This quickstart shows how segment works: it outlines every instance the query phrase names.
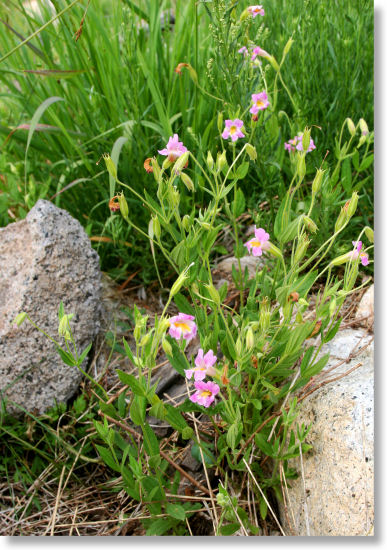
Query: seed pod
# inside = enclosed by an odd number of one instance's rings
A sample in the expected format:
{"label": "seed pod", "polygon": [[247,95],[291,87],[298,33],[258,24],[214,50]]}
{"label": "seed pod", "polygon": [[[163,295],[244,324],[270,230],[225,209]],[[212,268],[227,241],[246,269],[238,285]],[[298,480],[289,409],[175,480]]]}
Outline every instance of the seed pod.
{"label": "seed pod", "polygon": [[335,233],[342,229],[345,225],[347,222],[347,218],[348,218],[346,209],[345,208],[342,208],[336,222],[335,227],[334,229]]}
{"label": "seed pod", "polygon": [[109,173],[114,179],[115,180],[117,180],[117,169],[115,164],[109,154],[105,153],[104,152],[103,156],[105,163],[107,169]]}
{"label": "seed pod", "polygon": [[356,132],[356,128],[354,123],[351,118],[347,118],[346,120],[348,129],[352,137],[355,136]]}
{"label": "seed pod", "polygon": [[318,169],[315,177],[312,184],[312,194],[314,195],[318,193],[321,187],[323,176],[325,172],[325,170]]}
{"label": "seed pod", "polygon": [[349,202],[347,210],[348,219],[350,219],[354,214],[357,208],[358,200],[358,196],[357,192],[353,192],[352,196]]}
{"label": "seed pod", "polygon": [[252,328],[250,327],[247,332],[246,337],[246,347],[248,351],[252,350],[254,346],[254,334]]}
{"label": "seed pod", "polygon": [[310,217],[306,216],[303,217],[303,222],[306,228],[312,233],[316,233],[316,232],[318,228],[316,224]]}
{"label": "seed pod", "polygon": [[190,192],[194,191],[194,184],[192,180],[186,173],[182,172],[180,173],[180,177],[185,185]]}
{"label": "seed pod", "polygon": [[207,158],[207,160],[206,160],[208,168],[212,171],[212,170],[214,166],[214,160],[210,151],[208,151]]}
{"label": "seed pod", "polygon": [[153,227],[154,235],[156,236],[157,240],[160,240],[161,234],[161,228],[159,220],[157,216],[152,216]]}
{"label": "seed pod", "polygon": [[128,220],[128,205],[124,195],[122,194],[124,193],[120,193],[118,196],[119,205],[121,214],[125,220]]}
{"label": "seed pod", "polygon": [[374,243],[374,232],[372,228],[368,226],[365,229],[365,234],[370,243]]}
{"label": "seed pod", "polygon": [[169,342],[166,338],[163,338],[162,343],[162,347],[166,355],[172,356],[173,353],[171,344]]}
{"label": "seed pod", "polygon": [[218,152],[216,164],[217,171],[220,172],[222,171],[223,167],[227,165],[226,152],[224,151],[221,153]]}

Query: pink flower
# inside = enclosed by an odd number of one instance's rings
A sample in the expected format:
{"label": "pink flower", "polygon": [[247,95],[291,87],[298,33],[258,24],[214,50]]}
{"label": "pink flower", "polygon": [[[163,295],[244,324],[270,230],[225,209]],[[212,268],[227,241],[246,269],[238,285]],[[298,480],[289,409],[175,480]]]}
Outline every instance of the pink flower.
{"label": "pink flower", "polygon": [[190,396],[190,400],[195,403],[196,403],[205,407],[209,407],[215,400],[215,396],[219,393],[220,389],[217,384],[212,382],[208,382],[196,381],[195,383],[195,387],[197,391],[192,395]]}
{"label": "pink flower", "polygon": [[265,14],[264,10],[262,5],[254,5],[248,7],[247,10],[252,16],[254,18],[258,15],[264,16]]}
{"label": "pink flower", "polygon": [[247,248],[250,253],[252,252],[253,256],[261,256],[264,250],[267,250],[269,247],[269,235],[264,229],[255,227],[255,237],[244,244]]}
{"label": "pink flower", "polygon": [[174,134],[173,137],[170,137],[165,149],[162,149],[157,152],[162,155],[167,156],[170,162],[175,162],[181,155],[187,151],[187,148],[183,144],[183,143],[179,141],[178,134]]}
{"label": "pink flower", "polygon": [[[303,134],[301,131],[299,134],[292,139],[285,143],[285,149],[289,151],[290,152],[294,152],[295,150],[302,151],[303,151],[303,146],[302,142],[303,138]],[[309,148],[308,146],[307,152],[309,152],[315,149],[316,147],[314,143],[312,138],[310,138]]]}
{"label": "pink flower", "polygon": [[246,136],[240,131],[243,126],[243,121],[239,119],[232,120],[228,119],[225,122],[225,129],[222,134],[223,139],[226,139],[230,137],[233,142],[237,141],[238,138],[242,138]]}
{"label": "pink flower", "polygon": [[253,51],[251,58],[253,60],[258,56],[266,57],[270,57],[270,54],[263,49],[258,46],[254,48]]}
{"label": "pink flower", "polygon": [[197,331],[197,327],[194,321],[194,316],[183,313],[179,313],[178,315],[170,318],[169,321],[170,324],[169,333],[174,339],[179,340],[182,338],[188,342],[196,337]]}
{"label": "pink flower", "polygon": [[244,55],[244,57],[246,57],[248,53],[248,50],[246,46],[241,47],[238,51],[238,53],[240,53]]}
{"label": "pink flower", "polygon": [[352,241],[352,243],[355,248],[356,249],[349,253],[349,255],[351,260],[356,260],[360,255],[361,262],[363,266],[367,266],[369,263],[369,257],[367,253],[361,251],[362,249],[362,241]]}
{"label": "pink flower", "polygon": [[192,369],[185,370],[186,378],[191,379],[193,373],[195,381],[199,381],[204,380],[206,375],[213,376],[217,373],[213,366],[216,363],[217,359],[212,350],[208,351],[204,356],[203,353],[203,349],[200,348],[197,355],[195,359],[195,363],[196,367]]}
{"label": "pink flower", "polygon": [[264,91],[257,94],[252,94],[252,100],[253,104],[250,110],[250,113],[255,114],[257,114],[259,110],[263,110],[267,108],[270,104],[267,96],[266,91]]}

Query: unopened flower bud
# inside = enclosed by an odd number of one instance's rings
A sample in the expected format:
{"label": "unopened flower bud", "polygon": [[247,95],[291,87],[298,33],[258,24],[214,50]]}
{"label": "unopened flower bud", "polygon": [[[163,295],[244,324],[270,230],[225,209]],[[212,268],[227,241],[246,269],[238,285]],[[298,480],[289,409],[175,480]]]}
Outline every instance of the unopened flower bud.
{"label": "unopened flower bud", "polygon": [[303,217],[303,222],[306,228],[312,233],[316,233],[316,232],[318,228],[316,224],[310,217],[306,216]]}
{"label": "unopened flower bud", "polygon": [[299,298],[299,296],[298,292],[291,292],[288,297],[288,301],[292,303],[298,302]]}
{"label": "unopened flower bud", "polygon": [[344,208],[342,208],[336,222],[335,227],[334,229],[335,233],[339,231],[344,227],[346,223],[348,218],[346,209]]}
{"label": "unopened flower bud", "polygon": [[257,122],[258,120],[258,114],[253,114],[252,119],[251,117],[252,122]]}
{"label": "unopened flower bud", "polygon": [[337,266],[341,265],[350,261],[352,256],[352,254],[351,252],[339,256],[335,258],[330,262],[330,266]]}
{"label": "unopened flower bud", "polygon": [[257,152],[255,147],[248,143],[246,146],[246,153],[249,155],[250,159],[250,160],[255,161],[257,158]]}
{"label": "unopened flower bud", "polygon": [[64,314],[59,322],[58,331],[59,336],[63,337],[67,340],[71,340],[70,329],[69,321],[73,318],[73,314]]}
{"label": "unopened flower bud", "polygon": [[27,314],[26,312],[22,312],[18,314],[15,319],[14,319],[12,324],[16,324],[18,328],[22,323],[23,323],[27,316]]}
{"label": "unopened flower bud", "polygon": [[219,133],[222,133],[223,129],[223,113],[221,112],[218,113],[217,122],[217,126]]}
{"label": "unopened flower bud", "polygon": [[290,50],[294,41],[292,38],[289,38],[289,39],[285,46],[283,51],[283,55],[286,56]]}
{"label": "unopened flower bud", "polygon": [[308,151],[310,145],[311,133],[311,129],[306,129],[303,134],[302,141],[303,151]]}
{"label": "unopened flower bud", "polygon": [[272,243],[269,241],[267,241],[267,248],[265,248],[265,250],[274,256],[280,259],[283,257],[281,250]]}
{"label": "unopened flower bud", "polygon": [[203,227],[206,231],[207,229],[207,231],[211,229],[211,224],[207,222],[199,222],[202,228]]}
{"label": "unopened flower bud", "polygon": [[156,235],[157,240],[160,240],[161,234],[161,228],[159,220],[157,216],[152,216],[153,230],[155,237]]}
{"label": "unopened flower bud", "polygon": [[241,338],[239,337],[238,336],[235,347],[236,351],[237,357],[240,357],[242,353],[243,348]]}
{"label": "unopened flower bud", "polygon": [[336,302],[336,298],[334,297],[331,301],[329,307],[329,314],[331,318],[332,318],[335,312],[337,303]]}
{"label": "unopened flower bud", "polygon": [[210,151],[208,151],[207,158],[207,160],[206,160],[208,168],[212,171],[212,170],[214,166],[214,160]]}
{"label": "unopened flower bud", "polygon": [[180,194],[176,188],[172,187],[171,186],[169,194],[171,202],[173,206],[178,207],[178,206],[180,202]]}
{"label": "unopened flower bud", "polygon": [[117,180],[117,169],[115,164],[109,154],[105,153],[103,155],[104,162],[105,160],[106,167],[109,173],[114,179],[115,180]]}
{"label": "unopened flower bud", "polygon": [[183,285],[185,281],[189,278],[188,275],[188,271],[193,264],[192,262],[179,276],[173,285],[170,291],[170,296],[172,297],[177,294]]}
{"label": "unopened flower bud", "polygon": [[209,285],[205,285],[213,301],[218,305],[220,305],[220,297],[219,293],[212,284],[207,284]]}
{"label": "unopened flower bud", "polygon": [[174,165],[173,169],[173,173],[181,176],[180,172],[185,168],[188,162],[189,156],[190,155],[189,151],[185,152],[179,156]]}
{"label": "unopened flower bud", "polygon": [[169,342],[166,338],[163,338],[162,343],[162,348],[166,355],[172,356],[173,353],[171,344]]}
{"label": "unopened flower bud", "polygon": [[168,169],[173,163],[170,161],[168,157],[167,156],[163,162],[162,167],[163,171],[164,170]]}
{"label": "unopened flower bud", "polygon": [[348,129],[351,136],[354,136],[356,133],[356,128],[354,123],[351,118],[347,118],[346,120]]}
{"label": "unopened flower bud", "polygon": [[348,219],[350,219],[354,214],[357,208],[358,200],[358,196],[357,192],[353,192],[353,193],[348,205],[347,212]]}
{"label": "unopened flower bud", "polygon": [[227,165],[226,152],[224,151],[221,153],[218,152],[216,164],[216,168],[218,172],[221,172],[225,165],[226,166]]}
{"label": "unopened flower bud", "polygon": [[300,298],[298,301],[298,305],[301,306],[307,307],[309,306],[309,302],[307,302],[304,298]]}
{"label": "unopened flower bud", "polygon": [[142,338],[140,342],[140,346],[142,347],[146,345],[149,342],[150,336],[149,332],[148,334],[145,334]]}
{"label": "unopened flower bud", "polygon": [[311,338],[318,334],[321,328],[322,322],[320,319],[319,321],[317,321],[311,333],[308,337],[309,338]]}
{"label": "unopened flower bud", "polygon": [[183,228],[184,228],[187,233],[189,231],[192,224],[190,216],[186,214],[183,218],[182,221]]}
{"label": "unopened flower bud", "polygon": [[367,226],[365,229],[365,234],[370,243],[374,243],[374,232],[371,227]]}
{"label": "unopened flower bud", "polygon": [[158,328],[158,333],[161,334],[165,332],[170,327],[170,323],[169,319],[165,318],[162,318],[159,323]]}
{"label": "unopened flower bud", "polygon": [[302,236],[299,240],[297,246],[294,256],[294,263],[296,264],[300,262],[305,255],[308,247],[310,243],[309,239],[308,239],[304,236]]}
{"label": "unopened flower bud", "polygon": [[128,220],[128,204],[123,193],[118,194],[118,198],[120,209],[121,214],[125,220]]}
{"label": "unopened flower bud", "polygon": [[312,184],[312,191],[313,195],[317,194],[319,191],[321,187],[323,176],[325,172],[325,170],[318,169],[315,177]]}
{"label": "unopened flower bud", "polygon": [[254,345],[254,334],[252,328],[250,327],[247,332],[246,337],[246,347],[248,351],[251,351],[253,349]]}
{"label": "unopened flower bud", "polygon": [[359,121],[360,128],[362,136],[366,136],[370,133],[369,132],[368,126],[366,122],[362,117]]}
{"label": "unopened flower bud", "polygon": [[297,174],[301,180],[302,179],[303,179],[305,175],[306,171],[305,154],[306,153],[298,153],[297,164]]}
{"label": "unopened flower bud", "polygon": [[159,183],[161,172],[161,170],[156,158],[152,158],[151,161],[154,177],[157,183]]}
{"label": "unopened flower bud", "polygon": [[279,72],[280,68],[278,64],[278,63],[274,57],[270,55],[267,59],[272,66],[276,72]]}
{"label": "unopened flower bud", "polygon": [[194,191],[194,184],[192,180],[186,173],[182,172],[180,173],[180,177],[185,185],[190,192]]}

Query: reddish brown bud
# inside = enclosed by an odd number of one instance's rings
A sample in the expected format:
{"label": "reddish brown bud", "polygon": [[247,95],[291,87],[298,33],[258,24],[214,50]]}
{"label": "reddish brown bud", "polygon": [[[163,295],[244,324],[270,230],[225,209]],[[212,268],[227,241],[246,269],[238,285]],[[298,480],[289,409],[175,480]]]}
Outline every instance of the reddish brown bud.
{"label": "reddish brown bud", "polygon": [[119,211],[120,209],[119,197],[116,195],[109,200],[109,209],[113,212]]}
{"label": "reddish brown bud", "polygon": [[181,73],[182,68],[187,67],[189,67],[189,64],[187,63],[179,63],[175,69],[175,72],[180,75]]}
{"label": "reddish brown bud", "polygon": [[320,319],[319,321],[317,321],[315,326],[314,327],[312,332],[308,338],[311,338],[315,336],[320,331],[322,322]]}
{"label": "reddish brown bud", "polygon": [[256,122],[257,120],[258,122],[258,115],[256,114],[255,113],[252,117],[252,121]]}
{"label": "reddish brown bud", "polygon": [[227,377],[228,370],[228,366],[226,363],[223,368],[223,370],[221,376],[221,381],[223,385],[227,385],[229,384],[229,380]]}
{"label": "reddish brown bud", "polygon": [[153,173],[153,169],[152,164],[151,165],[152,160],[151,158],[147,158],[144,162],[144,168],[147,173]]}
{"label": "reddish brown bud", "polygon": [[298,302],[299,298],[299,294],[296,292],[292,292],[288,297],[288,301],[291,301],[293,303]]}

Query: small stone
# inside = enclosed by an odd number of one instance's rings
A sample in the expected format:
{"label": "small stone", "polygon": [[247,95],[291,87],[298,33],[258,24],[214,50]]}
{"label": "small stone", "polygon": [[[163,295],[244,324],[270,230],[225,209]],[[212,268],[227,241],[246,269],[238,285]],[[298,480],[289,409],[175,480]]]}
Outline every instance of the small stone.
{"label": "small stone", "polygon": [[18,313],[25,311],[40,328],[59,341],[57,312],[60,302],[63,301],[65,312],[74,314],[71,324],[78,351],[82,352],[99,332],[101,311],[100,298],[101,279],[98,254],[91,248],[90,241],[80,223],[63,210],[44,200],[39,200],[24,220],[0,229],[0,389],[8,402],[7,411],[16,414],[22,412],[18,406],[41,414],[58,402],[66,402],[76,391],[82,378],[81,373],[75,368],[64,365],[51,341],[26,321],[17,329],[11,323]]}
{"label": "small stone", "polygon": [[[259,257],[249,256],[245,256],[240,259],[242,271],[244,273],[246,266],[248,270],[249,279],[253,278],[255,277],[257,268],[260,269],[264,266],[263,261]],[[226,274],[232,274],[232,266],[234,265],[237,272],[239,269],[238,259],[235,257],[230,257],[222,260],[217,264],[216,268],[222,272]]]}

